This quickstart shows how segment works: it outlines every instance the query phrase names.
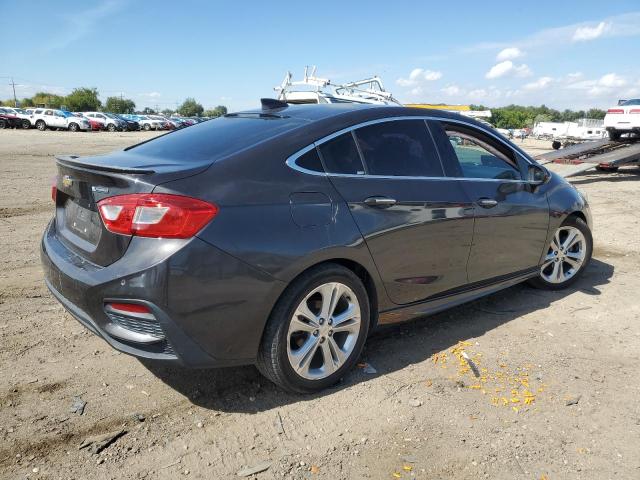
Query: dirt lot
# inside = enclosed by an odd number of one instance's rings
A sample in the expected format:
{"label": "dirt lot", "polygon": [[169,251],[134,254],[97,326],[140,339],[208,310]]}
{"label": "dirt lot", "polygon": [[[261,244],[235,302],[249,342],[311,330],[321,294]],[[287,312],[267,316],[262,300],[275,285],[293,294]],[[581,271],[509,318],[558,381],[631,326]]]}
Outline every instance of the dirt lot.
{"label": "dirt lot", "polygon": [[[300,396],[283,393],[261,377],[253,367],[205,371],[181,371],[148,364],[116,352],[66,314],[44,287],[38,255],[40,235],[52,214],[49,179],[54,175],[53,154],[106,152],[151,137],[151,133],[98,134],[4,130],[0,134],[0,478],[234,478],[244,467],[271,466],[255,478],[406,479],[636,479],[640,478],[640,381],[640,301],[635,290],[640,283],[640,210],[637,206],[640,178],[637,168],[615,174],[577,177],[574,182],[588,195],[594,213],[595,260],[575,288],[561,292],[543,292],[520,285],[464,306],[376,334],[368,343],[363,357],[378,373],[359,367],[338,386],[317,396]],[[79,450],[84,439],[123,428],[126,433],[96,455],[94,445]],[[482,374],[478,380],[459,362],[462,349],[477,362]],[[75,396],[87,402],[83,414],[71,413]],[[524,147],[537,152],[548,145],[527,141]]]}

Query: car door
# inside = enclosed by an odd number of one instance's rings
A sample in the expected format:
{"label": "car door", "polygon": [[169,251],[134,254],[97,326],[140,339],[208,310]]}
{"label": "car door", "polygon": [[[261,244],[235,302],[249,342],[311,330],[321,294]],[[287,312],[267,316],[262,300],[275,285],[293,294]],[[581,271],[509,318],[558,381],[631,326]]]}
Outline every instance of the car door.
{"label": "car door", "polygon": [[458,181],[447,178],[424,120],[407,118],[372,123],[346,132],[318,145],[324,168],[334,186],[347,203],[352,215],[368,246],[391,301],[398,304],[417,302],[467,283],[466,267],[473,231],[473,209]]}
{"label": "car door", "polygon": [[439,147],[449,175],[460,178],[466,194],[474,203],[475,217],[473,240],[467,269],[470,283],[479,282],[524,271],[538,266],[546,241],[549,224],[549,205],[545,193],[526,179],[528,161],[519,152],[496,137],[472,125],[464,123],[430,121],[429,125]]}

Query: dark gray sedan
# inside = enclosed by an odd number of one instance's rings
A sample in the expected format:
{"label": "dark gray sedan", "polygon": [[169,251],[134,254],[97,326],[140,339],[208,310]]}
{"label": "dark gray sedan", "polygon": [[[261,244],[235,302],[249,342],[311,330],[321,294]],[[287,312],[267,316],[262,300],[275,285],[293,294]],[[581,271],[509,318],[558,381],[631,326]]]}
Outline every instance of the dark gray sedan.
{"label": "dark gray sedan", "polygon": [[575,188],[531,159],[527,154],[489,128],[459,115],[410,108],[345,104],[288,106],[265,100],[263,109],[228,115],[106,155],[90,157],[58,157],[58,178],[52,190],[56,214],[43,235],[41,254],[48,288],[72,315],[115,348],[128,354],[196,367],[254,364],[269,378],[286,389],[308,393],[332,385],[356,363],[368,334],[376,325],[397,322],[449,308],[526,280],[536,287],[559,289],[573,284],[588,265],[592,253],[591,218],[585,198]]}

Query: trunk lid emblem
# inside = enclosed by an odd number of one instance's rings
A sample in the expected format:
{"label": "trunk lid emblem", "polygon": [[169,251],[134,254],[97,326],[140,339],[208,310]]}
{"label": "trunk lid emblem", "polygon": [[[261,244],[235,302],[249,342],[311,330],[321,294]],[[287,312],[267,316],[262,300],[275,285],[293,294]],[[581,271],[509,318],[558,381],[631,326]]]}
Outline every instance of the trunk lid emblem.
{"label": "trunk lid emblem", "polygon": [[64,175],[62,181],[63,186],[67,188],[71,187],[73,184],[73,179],[68,175]]}

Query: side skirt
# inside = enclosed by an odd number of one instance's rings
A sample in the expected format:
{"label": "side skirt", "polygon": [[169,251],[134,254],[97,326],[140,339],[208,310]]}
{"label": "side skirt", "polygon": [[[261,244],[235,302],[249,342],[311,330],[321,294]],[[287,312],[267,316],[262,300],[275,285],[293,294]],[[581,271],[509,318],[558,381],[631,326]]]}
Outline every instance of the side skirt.
{"label": "side skirt", "polygon": [[511,275],[498,277],[457,288],[430,297],[424,301],[380,312],[378,325],[384,325],[406,321],[421,316],[433,314],[477,299],[522,282],[534,277],[538,274],[540,266],[537,266]]}

